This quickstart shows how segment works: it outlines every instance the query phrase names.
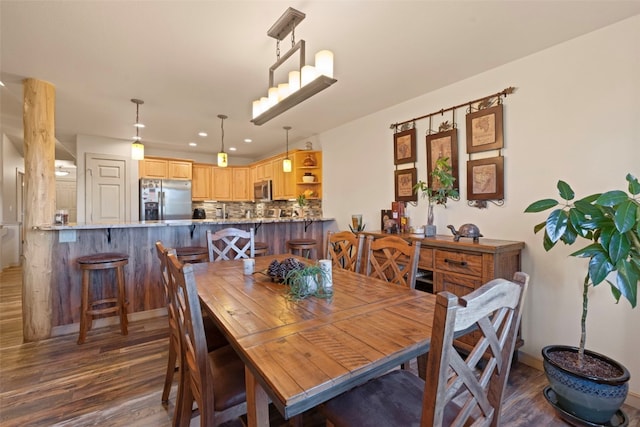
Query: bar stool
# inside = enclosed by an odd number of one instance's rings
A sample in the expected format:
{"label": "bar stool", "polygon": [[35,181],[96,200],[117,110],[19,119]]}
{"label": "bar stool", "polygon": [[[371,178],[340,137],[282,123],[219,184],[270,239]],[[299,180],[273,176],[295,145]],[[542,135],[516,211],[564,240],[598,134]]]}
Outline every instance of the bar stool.
{"label": "bar stool", "polygon": [[311,251],[315,251],[317,255],[317,241],[313,239],[293,239],[286,241],[286,247],[291,254],[296,254],[297,250],[299,255],[305,257],[305,250],[306,252],[306,258],[311,258]]}
{"label": "bar stool", "polygon": [[265,242],[260,242],[256,241],[255,243],[254,241],[254,256],[264,256],[268,254],[269,248],[268,244]]}
{"label": "bar stool", "polygon": [[[85,341],[87,332],[91,329],[94,316],[112,313],[119,314],[121,331],[122,335],[127,335],[127,309],[125,299],[125,280],[123,266],[128,264],[129,255],[121,253],[99,253],[91,255],[80,257],[76,260],[82,272],[82,284],[80,330],[77,343],[81,345]],[[90,300],[90,272],[97,270],[108,270],[115,269],[116,277],[116,297],[100,299],[101,300]],[[107,307],[99,307],[104,305],[110,305]]]}
{"label": "bar stool", "polygon": [[200,247],[192,246],[190,247],[179,247],[175,248],[177,257],[180,262],[185,263],[193,263],[208,262],[209,256],[207,247]]}

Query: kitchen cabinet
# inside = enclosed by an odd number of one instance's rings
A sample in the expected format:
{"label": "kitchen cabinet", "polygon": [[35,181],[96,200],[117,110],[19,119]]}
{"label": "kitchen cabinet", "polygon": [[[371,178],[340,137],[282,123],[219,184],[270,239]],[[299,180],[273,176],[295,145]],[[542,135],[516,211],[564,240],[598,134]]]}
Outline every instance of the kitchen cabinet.
{"label": "kitchen cabinet", "polygon": [[282,167],[282,162],[286,156],[284,154],[273,159],[272,164],[272,171],[273,175],[272,184],[272,196],[273,200],[284,200],[293,199],[297,197],[295,181],[295,163],[294,156],[290,155],[289,157],[292,161],[292,172],[284,173]]}
{"label": "kitchen cabinet", "polygon": [[264,161],[259,163],[255,165],[256,172],[255,181],[273,180],[273,163],[270,159],[269,161]]}
{"label": "kitchen cabinet", "polygon": [[176,179],[192,179],[192,162],[188,160],[150,157],[145,157],[145,159],[139,161],[139,178]]}
{"label": "kitchen cabinet", "polygon": [[[301,194],[305,195],[307,199],[322,199],[322,151],[298,151],[293,154],[294,160],[295,185],[296,187],[295,192],[296,196]],[[312,182],[305,182],[305,175],[314,177]]]}
{"label": "kitchen cabinet", "polygon": [[232,183],[233,175],[232,168],[226,167],[227,168],[213,167],[213,178],[212,199],[219,201],[232,201]]}
{"label": "kitchen cabinet", "polygon": [[194,163],[192,167],[192,200],[199,201],[209,200],[212,199],[212,195],[213,165],[209,164],[202,164]]}
{"label": "kitchen cabinet", "polygon": [[252,192],[251,169],[248,167],[236,167],[232,168],[232,181],[231,185],[232,189],[232,201],[247,201],[252,200]]}

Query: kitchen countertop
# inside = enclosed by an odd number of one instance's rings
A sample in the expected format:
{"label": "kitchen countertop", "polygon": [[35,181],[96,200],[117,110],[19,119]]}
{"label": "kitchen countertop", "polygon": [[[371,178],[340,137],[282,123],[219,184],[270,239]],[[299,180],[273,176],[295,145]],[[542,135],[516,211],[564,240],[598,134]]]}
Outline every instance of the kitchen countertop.
{"label": "kitchen countertop", "polygon": [[224,224],[253,224],[304,222],[314,222],[331,221],[335,218],[317,217],[294,217],[272,218],[240,218],[218,219],[191,219],[173,220],[151,221],[138,221],[107,223],[71,223],[63,225],[61,224],[45,224],[32,227],[36,230],[68,230],[91,229],[124,228],[164,227],[169,226],[180,226]]}

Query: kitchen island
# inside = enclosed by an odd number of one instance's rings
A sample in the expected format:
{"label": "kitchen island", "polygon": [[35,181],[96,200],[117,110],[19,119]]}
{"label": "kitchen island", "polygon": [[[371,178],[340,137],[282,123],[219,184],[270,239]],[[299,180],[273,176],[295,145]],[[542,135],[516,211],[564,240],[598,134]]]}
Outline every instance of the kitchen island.
{"label": "kitchen island", "polygon": [[[164,314],[165,307],[164,292],[160,282],[159,267],[154,243],[160,239],[167,247],[186,246],[206,246],[206,231],[234,227],[246,230],[254,227],[256,240],[268,243],[270,253],[284,253],[286,240],[298,238],[315,239],[323,245],[317,249],[319,254],[324,253],[324,242],[327,231],[336,229],[337,225],[332,218],[306,217],[294,218],[214,219],[124,222],[119,223],[48,225],[34,227],[35,234],[43,237],[42,242],[48,242],[51,268],[49,283],[42,283],[42,287],[48,286],[51,297],[51,336],[60,335],[77,331],[80,317],[81,273],[75,261],[80,256],[101,252],[121,252],[129,255],[129,263],[125,266],[126,286],[126,296],[130,320]],[[95,296],[109,297],[108,293],[102,294],[98,274],[91,290]],[[96,326],[116,322],[116,317],[96,320]],[[104,286],[110,292],[112,286]]]}

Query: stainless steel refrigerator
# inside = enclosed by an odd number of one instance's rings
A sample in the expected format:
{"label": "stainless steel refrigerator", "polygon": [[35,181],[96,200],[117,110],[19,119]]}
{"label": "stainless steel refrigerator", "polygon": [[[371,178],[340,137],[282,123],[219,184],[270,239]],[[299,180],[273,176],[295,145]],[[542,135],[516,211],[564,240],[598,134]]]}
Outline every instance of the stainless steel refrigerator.
{"label": "stainless steel refrigerator", "polygon": [[148,179],[144,178],[140,180],[140,221],[161,220],[190,219],[192,214],[191,207],[191,181],[183,180]]}

